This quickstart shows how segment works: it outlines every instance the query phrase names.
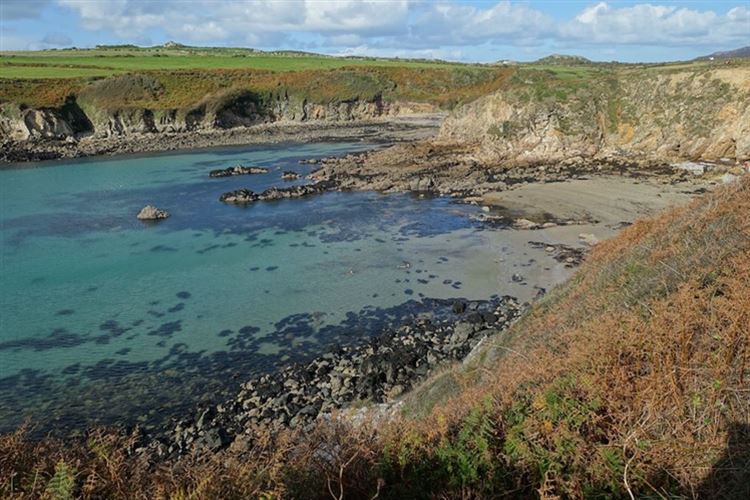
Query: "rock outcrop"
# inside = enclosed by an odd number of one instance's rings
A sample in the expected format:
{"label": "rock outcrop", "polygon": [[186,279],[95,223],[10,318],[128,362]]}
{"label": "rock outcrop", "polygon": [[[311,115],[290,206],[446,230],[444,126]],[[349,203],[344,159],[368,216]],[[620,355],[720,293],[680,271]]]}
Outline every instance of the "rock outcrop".
{"label": "rock outcrop", "polygon": [[218,177],[225,177],[243,175],[252,175],[268,173],[269,169],[262,167],[247,167],[240,165],[235,166],[222,169],[211,170],[209,173],[209,177],[217,178]]}
{"label": "rock outcrop", "polygon": [[222,202],[236,204],[247,204],[259,201],[271,201],[294,198],[299,198],[315,194],[319,194],[337,187],[333,181],[321,181],[315,183],[282,188],[272,187],[260,193],[254,192],[248,189],[241,189],[225,193],[221,195],[219,200]]}
{"label": "rock outcrop", "polygon": [[518,75],[519,81],[505,89],[479,99],[461,108],[444,122],[438,139],[442,143],[473,143],[476,157],[482,163],[514,162],[525,164],[559,161],[572,158],[613,157],[646,157],[668,159],[700,159],[717,160],[723,158],[739,161],[750,159],[750,67],[694,69],[678,71],[618,70],[605,75],[591,73],[579,80],[554,79],[544,72],[529,72]]}

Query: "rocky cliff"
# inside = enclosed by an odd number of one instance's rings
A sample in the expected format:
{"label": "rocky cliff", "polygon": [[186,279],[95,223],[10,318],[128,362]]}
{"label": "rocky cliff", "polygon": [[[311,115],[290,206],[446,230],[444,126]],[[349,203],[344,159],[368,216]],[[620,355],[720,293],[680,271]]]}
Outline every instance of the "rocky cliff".
{"label": "rocky cliff", "polygon": [[160,98],[166,91],[159,80],[149,75],[124,75],[93,82],[84,87],[77,95],[69,95],[62,106],[34,107],[15,102],[7,102],[0,104],[0,142],[37,140],[41,139],[72,140],[90,136],[105,138],[139,134],[226,129],[283,121],[297,122],[318,121],[350,121],[397,115],[436,111],[437,106],[424,102],[408,102],[384,99],[380,93],[364,92],[360,95],[348,95],[340,98],[328,97],[316,99],[301,93],[290,93],[286,88],[268,92],[258,92],[243,88],[230,88],[208,93],[192,104],[172,107],[165,106]]}
{"label": "rocky cliff", "polygon": [[526,69],[518,71],[505,88],[462,107],[446,120],[439,135],[439,143],[475,144],[475,155],[481,163],[513,162],[530,164],[576,158],[614,157],[681,158],[714,160],[724,158],[740,161],[750,159],[750,66],[733,67],[717,66],[611,69],[606,71],[585,69],[564,71]]}

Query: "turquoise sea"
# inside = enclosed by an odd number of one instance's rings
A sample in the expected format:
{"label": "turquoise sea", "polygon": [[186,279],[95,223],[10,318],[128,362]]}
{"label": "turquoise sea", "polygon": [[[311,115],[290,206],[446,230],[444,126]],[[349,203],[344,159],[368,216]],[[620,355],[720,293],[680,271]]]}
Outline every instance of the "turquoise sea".
{"label": "turquoise sea", "polygon": [[[309,358],[337,343],[355,342],[416,314],[430,314],[437,306],[428,299],[483,298],[504,293],[510,270],[491,263],[496,256],[515,251],[504,243],[501,231],[484,231],[468,217],[479,209],[445,199],[371,193],[329,193],[302,199],[234,206],[218,202],[221,193],[244,186],[257,191],[276,185],[289,185],[279,179],[282,169],[308,174],[315,166],[299,164],[297,160],[359,150],[373,145],[340,143],[246,147],[5,166],[0,171],[0,429],[5,432],[28,420],[41,432],[74,433],[91,424],[156,424],[232,393],[243,379],[286,363]],[[208,170],[240,164],[270,167],[268,174],[209,179]],[[168,209],[172,217],[157,223],[143,223],[134,217],[146,203]]]}

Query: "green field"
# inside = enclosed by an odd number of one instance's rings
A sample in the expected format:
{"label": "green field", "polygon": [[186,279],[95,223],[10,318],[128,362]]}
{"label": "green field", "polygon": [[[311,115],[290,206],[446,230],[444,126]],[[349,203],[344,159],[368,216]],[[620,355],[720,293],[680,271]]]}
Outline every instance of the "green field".
{"label": "green field", "polygon": [[277,72],[334,69],[349,66],[425,68],[440,68],[471,65],[438,61],[373,58],[337,57],[300,53],[266,53],[243,49],[202,49],[196,48],[174,49],[155,48],[151,49],[92,49],[26,52],[0,52],[0,78],[66,78],[108,76],[134,71],[173,70],[228,70],[247,69],[273,71]]}

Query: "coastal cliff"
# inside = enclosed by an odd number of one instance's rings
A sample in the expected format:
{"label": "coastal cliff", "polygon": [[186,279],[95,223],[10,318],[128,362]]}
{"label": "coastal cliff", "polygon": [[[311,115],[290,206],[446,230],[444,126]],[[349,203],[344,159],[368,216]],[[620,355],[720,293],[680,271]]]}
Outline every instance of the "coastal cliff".
{"label": "coastal cliff", "polygon": [[147,134],[172,134],[219,131],[275,123],[345,123],[397,116],[441,112],[474,99],[498,88],[509,72],[501,68],[471,67],[449,67],[445,69],[397,68],[349,68],[278,73],[247,70],[205,71],[195,70],[131,73],[100,78],[16,80],[0,78],[0,141],[5,149],[25,150],[30,142],[73,142],[83,139],[98,140]]}
{"label": "coastal cliff", "polygon": [[626,69],[596,74],[584,67],[569,71],[527,70],[516,73],[507,87],[464,106],[446,120],[438,137],[438,142],[456,144],[475,144],[474,155],[482,164],[511,161],[523,164],[558,161],[572,158],[613,157],[631,157],[744,161],[750,158],[750,67],[719,67],[709,68]]}
{"label": "coastal cliff", "polygon": [[424,112],[435,112],[437,108],[427,103],[392,102],[384,101],[381,96],[316,102],[303,98],[275,95],[262,99],[248,91],[231,90],[207,96],[193,106],[186,108],[153,109],[140,107],[107,108],[85,93],[80,97],[70,96],[62,106],[34,108],[16,104],[4,104],[0,111],[0,131],[3,141],[23,141],[39,139],[74,140],[86,137],[103,138],[153,133],[171,133],[227,129],[279,122],[339,121],[346,122]]}

